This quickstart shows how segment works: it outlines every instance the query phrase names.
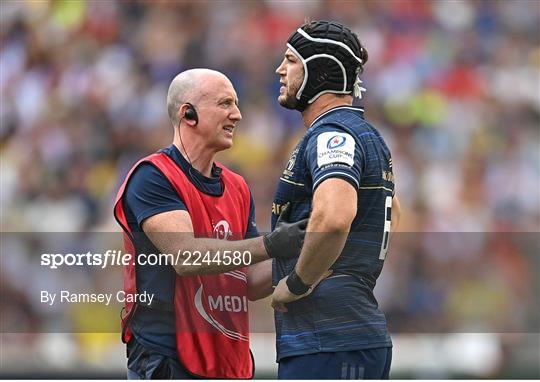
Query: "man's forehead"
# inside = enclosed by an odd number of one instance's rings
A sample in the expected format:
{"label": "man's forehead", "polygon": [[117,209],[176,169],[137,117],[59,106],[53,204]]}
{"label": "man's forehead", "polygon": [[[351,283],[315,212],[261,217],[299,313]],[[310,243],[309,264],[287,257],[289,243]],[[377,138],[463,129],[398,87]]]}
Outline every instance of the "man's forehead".
{"label": "man's forehead", "polygon": [[238,99],[236,92],[232,88],[229,90],[221,90],[216,92],[215,94],[215,98],[219,100],[225,99],[227,98],[231,98],[236,102]]}
{"label": "man's forehead", "polygon": [[215,76],[213,77],[209,77],[203,80],[201,85],[199,88],[199,94],[201,98],[218,99],[226,98],[227,97],[231,97],[236,100],[237,96],[236,92],[231,82],[225,77],[219,77]]}
{"label": "man's forehead", "polygon": [[213,89],[214,90],[214,94],[216,99],[221,99],[229,97],[231,97],[235,100],[237,99],[237,95],[235,90],[232,84],[229,80],[225,78],[222,83],[221,81],[218,86]]}
{"label": "man's forehead", "polygon": [[287,48],[284,54],[285,57],[297,58],[298,60],[298,56],[295,54],[294,53],[290,48]]}
{"label": "man's forehead", "polygon": [[236,103],[238,103],[238,98],[236,93],[232,87],[229,89],[218,88],[208,89],[204,92],[200,92],[200,98],[202,102],[206,101],[211,103],[216,102],[227,99],[232,99]]}

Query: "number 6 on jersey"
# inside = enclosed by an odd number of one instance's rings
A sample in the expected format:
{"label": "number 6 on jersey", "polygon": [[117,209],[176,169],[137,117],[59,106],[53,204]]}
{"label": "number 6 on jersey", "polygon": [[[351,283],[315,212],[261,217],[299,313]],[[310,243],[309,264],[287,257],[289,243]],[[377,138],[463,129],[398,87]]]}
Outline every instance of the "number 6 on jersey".
{"label": "number 6 on jersey", "polygon": [[385,260],[387,254],[391,227],[391,222],[392,196],[387,196],[385,200],[385,209],[384,228],[383,235],[379,257],[380,260]]}

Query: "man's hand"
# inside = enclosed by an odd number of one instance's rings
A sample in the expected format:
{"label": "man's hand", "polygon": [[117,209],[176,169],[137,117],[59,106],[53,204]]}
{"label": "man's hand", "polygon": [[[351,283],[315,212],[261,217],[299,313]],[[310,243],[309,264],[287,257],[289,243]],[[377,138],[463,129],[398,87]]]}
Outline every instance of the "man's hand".
{"label": "man's hand", "polygon": [[301,252],[305,236],[308,219],[304,219],[294,223],[289,223],[290,213],[290,203],[287,203],[282,209],[274,230],[263,237],[264,245],[268,255],[271,258],[287,258],[298,257]]}
{"label": "man's hand", "polygon": [[283,313],[289,311],[284,304],[295,301],[305,297],[309,295],[320,282],[332,274],[332,270],[327,270],[308,290],[307,292],[301,295],[297,295],[290,292],[288,287],[286,281],[289,276],[287,276],[279,281],[278,285],[275,288],[272,297],[271,305],[274,310],[278,311]]}

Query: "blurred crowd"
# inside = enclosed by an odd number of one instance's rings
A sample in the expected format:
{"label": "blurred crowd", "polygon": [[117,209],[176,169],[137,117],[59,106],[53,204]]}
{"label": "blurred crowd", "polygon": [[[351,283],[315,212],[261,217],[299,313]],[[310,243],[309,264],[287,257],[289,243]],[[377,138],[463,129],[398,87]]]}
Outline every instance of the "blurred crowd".
{"label": "blurred crowd", "polygon": [[[112,216],[112,205],[119,183],[137,159],[171,143],[172,129],[166,113],[166,92],[171,79],[182,70],[201,66],[221,70],[231,79],[238,93],[243,119],[235,133],[235,147],[218,158],[247,179],[255,199],[259,231],[269,230],[271,202],[277,181],[290,152],[304,130],[299,113],[281,108],[276,101],[280,86],[275,71],[284,54],[286,38],[307,18],[340,20],[356,32],[370,54],[362,79],[367,92],[357,104],[364,106],[367,118],[382,132],[393,154],[396,189],[404,208],[403,222],[392,246],[377,293],[395,331],[422,331],[425,323],[434,331],[521,330],[529,324],[539,294],[537,254],[530,232],[540,232],[540,14],[538,1],[425,1],[421,0],[367,1],[107,1],[59,0],[55,1],[2,1],[0,5],[0,114],[1,232],[111,232],[119,230]],[[35,300],[16,280],[23,277],[25,265],[36,262],[29,250],[23,260],[7,261],[4,246],[2,256],[2,315],[18,306],[22,314],[34,314],[39,328],[40,308],[27,302]],[[513,234],[486,235],[482,232],[509,232]]]}

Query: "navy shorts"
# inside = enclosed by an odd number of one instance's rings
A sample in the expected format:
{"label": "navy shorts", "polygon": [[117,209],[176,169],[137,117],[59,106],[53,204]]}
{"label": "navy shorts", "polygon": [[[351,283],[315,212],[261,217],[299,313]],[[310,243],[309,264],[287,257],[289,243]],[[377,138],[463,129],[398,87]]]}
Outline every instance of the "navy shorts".
{"label": "navy shorts", "polygon": [[196,379],[188,373],[187,373],[177,358],[171,358],[148,349],[144,347],[134,339],[133,337],[127,345],[128,355],[128,368],[127,375],[128,379]]}
{"label": "navy shorts", "polygon": [[284,358],[279,362],[278,373],[278,379],[389,379],[389,374],[392,355],[392,348],[388,347],[353,351],[327,353],[320,353],[288,357]]}

